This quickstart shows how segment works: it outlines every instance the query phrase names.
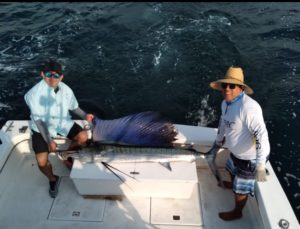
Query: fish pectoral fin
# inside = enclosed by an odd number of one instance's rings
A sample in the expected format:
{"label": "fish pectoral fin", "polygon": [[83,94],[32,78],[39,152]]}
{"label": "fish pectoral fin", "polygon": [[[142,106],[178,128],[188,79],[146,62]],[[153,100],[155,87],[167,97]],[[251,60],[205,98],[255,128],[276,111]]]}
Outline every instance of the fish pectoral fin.
{"label": "fish pectoral fin", "polygon": [[164,167],[170,171],[172,171],[172,169],[170,165],[170,162],[168,161],[160,161],[159,164],[160,164]]}

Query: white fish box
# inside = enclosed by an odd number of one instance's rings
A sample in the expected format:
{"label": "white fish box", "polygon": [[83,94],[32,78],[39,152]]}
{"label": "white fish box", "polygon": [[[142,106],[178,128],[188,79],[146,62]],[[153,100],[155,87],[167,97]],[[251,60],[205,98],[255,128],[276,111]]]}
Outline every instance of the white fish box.
{"label": "white fish box", "polygon": [[[196,164],[195,162],[171,162],[170,164],[173,171],[170,171],[158,163],[151,162],[127,163],[109,163],[116,169],[111,169],[115,174],[114,174],[101,163],[83,163],[76,159],[74,162],[70,176],[74,183],[78,193],[82,195],[103,196],[121,195],[128,196],[155,197],[166,198],[190,198],[194,188],[198,183]],[[115,175],[116,173],[119,177],[119,178]]]}

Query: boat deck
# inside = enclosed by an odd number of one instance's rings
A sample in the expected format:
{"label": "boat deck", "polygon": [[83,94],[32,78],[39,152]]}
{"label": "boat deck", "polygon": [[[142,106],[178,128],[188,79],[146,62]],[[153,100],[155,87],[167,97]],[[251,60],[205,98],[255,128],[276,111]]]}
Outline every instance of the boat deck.
{"label": "boat deck", "polygon": [[[54,199],[48,195],[48,181],[38,168],[34,153],[31,148],[30,140],[25,140],[17,144],[9,156],[0,174],[0,220],[2,229],[12,229],[24,227],[34,229],[84,228],[94,229],[103,228],[160,228],[165,229],[170,228],[192,228],[227,229],[241,228],[245,229],[264,228],[255,197],[250,197],[243,212],[244,217],[238,220],[226,222],[218,218],[218,212],[230,210],[234,207],[233,192],[217,187],[215,178],[204,161],[197,161],[197,173],[199,182],[194,191],[200,194],[196,200],[192,199],[185,205],[180,199],[133,197],[125,197],[121,200],[113,200],[94,198],[85,198],[78,193],[70,177],[70,172],[55,154],[50,154],[50,159],[53,165],[54,173],[62,176],[58,196]],[[221,169],[222,173],[225,177],[225,170]],[[199,213],[199,217],[193,217]]]}

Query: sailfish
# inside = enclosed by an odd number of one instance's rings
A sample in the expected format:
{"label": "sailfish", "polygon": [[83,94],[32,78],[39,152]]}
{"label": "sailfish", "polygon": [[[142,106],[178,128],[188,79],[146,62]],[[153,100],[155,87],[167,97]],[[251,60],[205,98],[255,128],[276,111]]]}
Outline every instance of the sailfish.
{"label": "sailfish", "polygon": [[177,139],[178,132],[174,124],[168,119],[162,116],[160,113],[152,111],[146,111],[111,120],[106,120],[95,117],[92,121],[92,147],[88,147],[75,151],[62,151],[58,154],[64,159],[69,157],[76,158],[86,162],[100,162],[107,168],[112,171],[109,162],[158,162],[172,172],[170,161],[193,161],[200,157],[205,157],[211,170],[220,183],[220,175],[215,164],[215,160],[218,149],[214,147],[209,152],[205,153],[196,151],[193,146],[187,144],[183,146],[174,143]]}
{"label": "sailfish", "polygon": [[156,147],[170,147],[176,139],[177,131],[173,123],[161,115],[157,112],[149,111],[139,113],[126,116],[121,118],[110,120],[105,120],[95,117],[93,120],[93,125],[92,138],[94,143],[101,144],[105,144],[122,145],[133,146]]}

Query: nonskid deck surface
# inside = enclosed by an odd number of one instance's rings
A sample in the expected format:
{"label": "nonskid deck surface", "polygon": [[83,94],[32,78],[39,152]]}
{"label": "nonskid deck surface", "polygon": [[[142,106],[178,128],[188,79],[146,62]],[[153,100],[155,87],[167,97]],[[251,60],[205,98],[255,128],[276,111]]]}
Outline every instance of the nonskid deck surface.
{"label": "nonskid deck surface", "polygon": [[54,199],[50,198],[48,191],[48,182],[38,169],[34,155],[30,147],[29,141],[23,141],[15,147],[0,174],[0,204],[1,208],[0,215],[1,228],[6,229],[22,228],[25,224],[27,228],[44,228],[48,229],[71,228],[75,229],[80,228],[162,228],[207,228],[211,229],[216,228],[263,228],[255,199],[250,197],[244,211],[244,215],[242,219],[230,222],[224,222],[218,218],[218,212],[229,210],[234,206],[232,191],[223,189],[217,186],[215,178],[206,166],[201,166],[197,170],[199,182],[193,193],[199,192],[201,195],[193,195],[197,199],[185,200],[168,198],[124,197],[122,201],[93,198],[85,198],[78,193],[70,177],[70,172],[54,154],[50,154],[50,159],[53,165],[54,173],[62,176],[58,196]]}

